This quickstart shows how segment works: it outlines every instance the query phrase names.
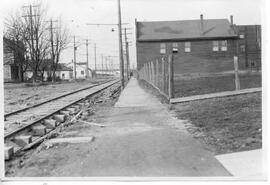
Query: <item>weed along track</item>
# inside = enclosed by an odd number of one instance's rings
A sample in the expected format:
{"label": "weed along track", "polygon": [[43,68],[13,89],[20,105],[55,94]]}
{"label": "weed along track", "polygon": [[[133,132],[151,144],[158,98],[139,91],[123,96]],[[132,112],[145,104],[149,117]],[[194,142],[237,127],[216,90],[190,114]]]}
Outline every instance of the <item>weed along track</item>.
{"label": "weed along track", "polygon": [[[59,129],[61,129],[66,126],[75,122],[79,117],[83,116],[87,116],[91,115],[92,106],[97,103],[102,102],[102,96],[114,97],[120,89],[119,86],[119,80],[115,80],[107,82],[77,91],[61,97],[50,100],[46,103],[43,103],[38,106],[33,107],[16,113],[5,117],[5,134],[4,138],[5,142],[5,160],[11,160],[15,155],[21,151],[24,151],[33,147],[42,142],[43,140],[54,136],[55,132]],[[105,94],[108,88],[109,94]]]}

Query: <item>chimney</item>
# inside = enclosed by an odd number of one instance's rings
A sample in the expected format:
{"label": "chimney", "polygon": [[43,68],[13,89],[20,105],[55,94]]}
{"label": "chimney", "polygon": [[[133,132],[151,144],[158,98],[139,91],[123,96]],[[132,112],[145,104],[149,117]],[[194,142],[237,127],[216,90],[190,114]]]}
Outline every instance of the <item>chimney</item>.
{"label": "chimney", "polygon": [[231,14],[230,19],[231,26],[233,26],[233,16]]}
{"label": "chimney", "polygon": [[203,35],[204,29],[204,25],[203,18],[203,14],[201,14],[200,17],[200,24],[201,32]]}

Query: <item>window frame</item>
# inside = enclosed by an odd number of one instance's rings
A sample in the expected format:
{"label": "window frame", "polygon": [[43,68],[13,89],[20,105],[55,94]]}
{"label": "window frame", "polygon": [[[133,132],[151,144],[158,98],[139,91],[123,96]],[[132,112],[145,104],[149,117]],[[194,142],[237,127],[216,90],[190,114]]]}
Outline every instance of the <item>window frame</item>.
{"label": "window frame", "polygon": [[239,48],[241,53],[245,53],[246,51],[246,45],[244,44],[240,44]]}
{"label": "window frame", "polygon": [[84,71],[82,69],[81,74],[82,75],[84,75]]}
{"label": "window frame", "polygon": [[222,40],[221,43],[221,51],[225,52],[226,51],[228,50],[228,44],[227,40]]}
{"label": "window frame", "polygon": [[240,39],[245,39],[245,34],[244,33],[240,33],[239,36]]}
{"label": "window frame", "polygon": [[160,54],[166,54],[166,43],[160,43]]}
{"label": "window frame", "polygon": [[219,51],[219,41],[218,40],[214,40],[213,42],[212,40],[212,51],[217,52]]}
{"label": "window frame", "polygon": [[191,52],[191,42],[185,42],[184,44],[184,48],[186,48],[183,50],[187,53]]}
{"label": "window frame", "polygon": [[177,46],[179,46],[177,42],[173,42],[172,45],[172,52],[178,52],[179,48],[178,50],[179,47]]}

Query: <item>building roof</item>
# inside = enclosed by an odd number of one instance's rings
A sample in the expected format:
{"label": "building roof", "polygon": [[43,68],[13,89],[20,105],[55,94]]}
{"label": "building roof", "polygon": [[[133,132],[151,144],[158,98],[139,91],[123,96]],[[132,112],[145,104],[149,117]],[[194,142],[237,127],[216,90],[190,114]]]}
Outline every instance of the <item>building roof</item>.
{"label": "building roof", "polygon": [[173,21],[165,21],[143,22],[137,22],[137,41],[153,41],[176,40],[190,40],[203,39],[226,38],[236,38],[237,36],[231,26],[231,25],[227,19],[203,19],[203,32],[201,26],[201,19],[197,20],[193,20]]}
{"label": "building roof", "polygon": [[74,71],[72,69],[68,67],[64,64],[62,63],[58,63],[56,71]]}
{"label": "building roof", "polygon": [[[46,71],[50,71],[52,69],[51,60],[49,59],[44,59],[44,61],[40,64],[39,68],[40,70],[44,69]],[[62,63],[58,63],[56,70],[57,71],[74,71],[71,68],[66,66],[66,64]],[[32,71],[31,67],[29,65],[26,71]]]}
{"label": "building roof", "polygon": [[86,65],[88,63],[84,62],[76,62],[76,65]]}

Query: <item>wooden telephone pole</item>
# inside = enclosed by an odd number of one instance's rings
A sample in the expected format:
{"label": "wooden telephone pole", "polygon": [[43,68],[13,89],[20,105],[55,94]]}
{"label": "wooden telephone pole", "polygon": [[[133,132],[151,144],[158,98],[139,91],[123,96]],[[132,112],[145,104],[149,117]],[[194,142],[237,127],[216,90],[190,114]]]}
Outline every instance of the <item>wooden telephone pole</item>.
{"label": "wooden telephone pole", "polygon": [[96,63],[96,43],[94,43],[94,52],[95,66],[95,72],[97,70]]}
{"label": "wooden telephone pole", "polygon": [[127,40],[127,31],[126,33],[127,28],[124,29],[125,33],[125,41],[126,55],[126,59],[127,65],[126,66],[127,70],[126,68],[126,74],[128,80],[129,78],[129,62],[130,64],[129,57],[129,44]]}
{"label": "wooden telephone pole", "polygon": [[119,39],[119,50],[120,66],[120,73],[121,87],[123,90],[124,86],[124,62],[123,55],[122,38],[122,27],[121,23],[122,25],[121,16],[121,9],[120,0],[118,0],[118,23]]}
{"label": "wooden telephone pole", "polygon": [[89,72],[88,65],[89,67],[88,54],[88,39],[86,39],[86,70],[85,68],[86,72],[86,78],[89,78]]}
{"label": "wooden telephone pole", "polygon": [[74,36],[74,55],[73,68],[73,74],[75,81],[76,79],[76,52],[77,48],[75,42],[75,34]]}

